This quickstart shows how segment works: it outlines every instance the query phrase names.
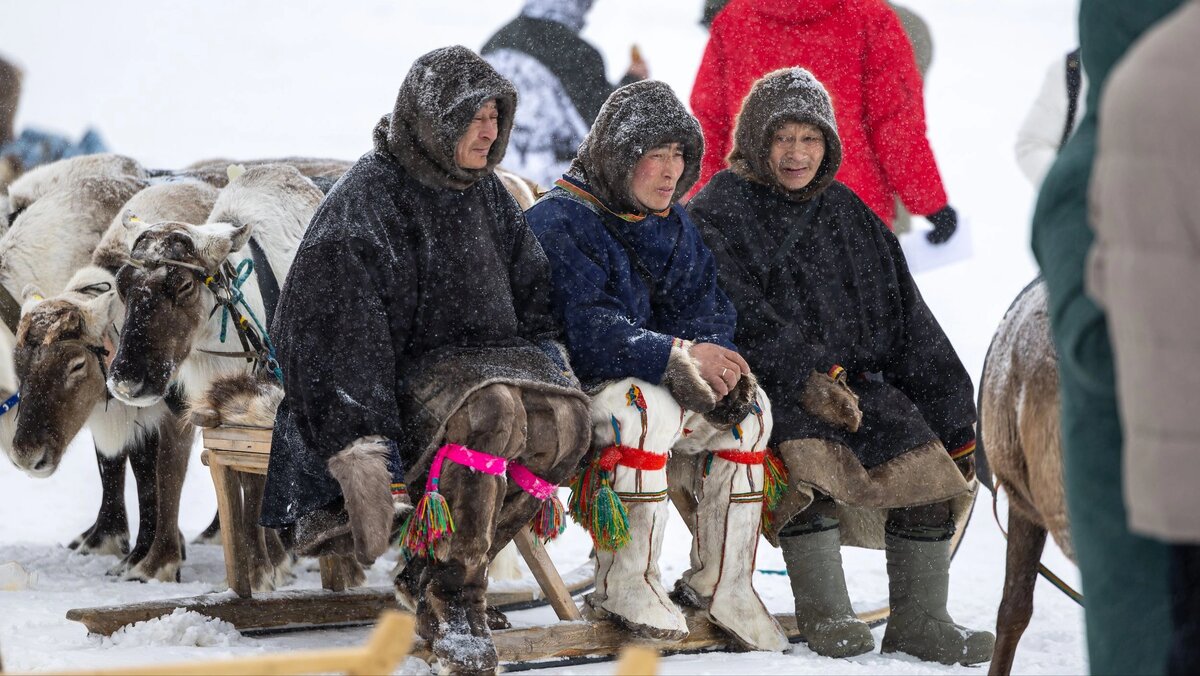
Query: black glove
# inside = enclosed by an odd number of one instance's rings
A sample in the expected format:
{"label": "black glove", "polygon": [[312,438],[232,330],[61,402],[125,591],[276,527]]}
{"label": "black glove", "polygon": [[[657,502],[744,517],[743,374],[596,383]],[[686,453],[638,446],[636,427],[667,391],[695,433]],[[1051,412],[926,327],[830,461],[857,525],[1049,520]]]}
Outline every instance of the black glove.
{"label": "black glove", "polygon": [[927,240],[932,244],[942,244],[949,240],[956,230],[958,223],[957,212],[948,204],[941,209],[925,217],[934,226],[932,231],[926,234]]}

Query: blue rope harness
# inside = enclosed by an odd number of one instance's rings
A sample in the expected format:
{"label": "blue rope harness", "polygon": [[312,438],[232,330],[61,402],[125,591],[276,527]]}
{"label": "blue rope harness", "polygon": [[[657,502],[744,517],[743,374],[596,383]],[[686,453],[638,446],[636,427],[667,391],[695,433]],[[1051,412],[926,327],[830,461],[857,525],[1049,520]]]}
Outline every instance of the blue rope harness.
{"label": "blue rope harness", "polygon": [[[229,318],[234,318],[235,327],[243,341],[249,341],[263,356],[264,365],[282,385],[283,375],[267,331],[246,301],[241,288],[254,271],[254,261],[247,257],[235,268],[227,262],[220,274],[207,276],[205,283],[213,291],[222,310],[221,325],[219,338],[222,343],[226,343]],[[257,330],[256,337],[246,325],[246,315],[250,318]],[[244,317],[238,309],[239,304],[245,312]],[[258,337],[261,337],[261,345],[256,345]],[[222,297],[221,290],[226,291],[226,297]]]}
{"label": "blue rope harness", "polygon": [[20,398],[19,393],[15,393],[2,403],[0,403],[0,416],[2,416],[14,408],[19,402]]}

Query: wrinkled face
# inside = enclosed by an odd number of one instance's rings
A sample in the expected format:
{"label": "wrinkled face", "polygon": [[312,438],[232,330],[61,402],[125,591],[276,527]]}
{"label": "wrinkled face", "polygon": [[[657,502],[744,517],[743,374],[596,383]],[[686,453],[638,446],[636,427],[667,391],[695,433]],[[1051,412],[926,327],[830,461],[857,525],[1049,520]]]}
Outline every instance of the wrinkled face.
{"label": "wrinkled face", "polygon": [[[127,264],[117,273],[117,290],[125,306],[125,318],[119,346],[110,371],[109,390],[120,400],[135,406],[150,406],[161,400],[179,367],[191,352],[195,336],[207,320],[207,306],[201,273],[190,269],[169,264],[138,266]],[[193,241],[185,232],[169,230],[148,231],[137,239],[132,254],[134,258],[151,250],[165,258],[203,266]]]}
{"label": "wrinkled face", "polygon": [[94,406],[105,401],[106,395],[104,360],[106,352],[102,339],[87,334],[79,307],[65,301],[50,300],[39,305],[22,321],[14,354],[16,371],[20,384],[20,404],[16,411],[16,430],[11,451],[13,463],[33,477],[49,477],[57,468],[69,443],[84,425]]}
{"label": "wrinkled face", "polygon": [[789,191],[798,190],[808,185],[815,177],[825,155],[825,140],[823,132],[817,127],[808,123],[789,122],[782,125],[775,133],[771,143],[768,164],[773,176],[780,186]]}
{"label": "wrinkled face", "polygon": [[455,151],[455,160],[457,165],[464,169],[484,169],[487,165],[489,152],[498,135],[499,113],[496,101],[493,99],[486,102],[476,113],[465,134],[460,138]]}
{"label": "wrinkled face", "polygon": [[630,188],[633,198],[647,211],[662,211],[670,207],[679,180],[683,173],[685,166],[683,147],[680,143],[671,143],[655,147],[643,154],[634,167]]}

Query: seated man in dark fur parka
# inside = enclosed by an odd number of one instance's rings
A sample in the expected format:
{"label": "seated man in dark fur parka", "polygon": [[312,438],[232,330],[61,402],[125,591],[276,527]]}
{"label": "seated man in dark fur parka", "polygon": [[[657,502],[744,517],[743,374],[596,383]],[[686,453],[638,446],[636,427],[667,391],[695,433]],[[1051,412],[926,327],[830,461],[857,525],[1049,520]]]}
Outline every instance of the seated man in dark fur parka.
{"label": "seated man in dark fur parka", "polygon": [[884,652],[901,651],[936,662],[971,664],[990,660],[994,636],[955,625],[946,610],[950,539],[971,504],[976,413],[971,382],[954,349],[919,294],[895,236],[849,188],[834,180],[842,155],[830,99],[824,87],[804,68],[772,72],[755,83],[739,114],[729,164],[689,203],[689,209],[718,261],[721,283],[738,310],[736,340],[775,404],[774,446],[788,467],[788,488],[770,516],[765,535],[782,546],[793,588],[799,629],[815,653],[848,657],[874,648],[871,630],[853,614],[841,565],[840,543],[886,548],[892,609],[883,641]]}
{"label": "seated man in dark fur parka", "polygon": [[504,155],[516,104],[516,91],[483,60],[464,47],[449,47],[419,57],[400,88],[393,113],[375,126],[374,146],[335,185],[312,218],[286,283],[272,327],[287,392],[277,414],[262,520],[268,526],[292,525],[301,553],[350,552],[367,565],[387,549],[393,518],[392,483],[404,480],[416,508],[401,536],[406,556],[416,556],[397,580],[397,596],[417,609],[419,634],[431,641],[434,653],[457,674],[493,671],[498,661],[486,620],[487,567],[492,556],[542,507],[551,508],[555,485],[569,477],[588,444],[587,400],[565,359],[549,303],[550,267],[519,208],[493,171]]}
{"label": "seated man in dark fur parka", "polygon": [[[568,173],[526,215],[551,261],[554,281],[553,304],[564,322],[570,353],[592,397],[593,459],[574,485],[571,513],[589,528],[597,547],[596,590],[585,599],[591,613],[612,619],[644,637],[671,640],[687,636],[687,623],[676,602],[695,607],[747,648],[782,651],[788,643],[751,585],[764,497],[765,451],[771,429],[770,405],[732,342],[735,316],[728,297],[719,289],[713,256],[676,200],[695,182],[704,145],[698,124],[663,82],[642,81],[618,89],[607,99]],[[691,564],[668,597],[657,564],[667,519],[667,491],[693,533]]]}

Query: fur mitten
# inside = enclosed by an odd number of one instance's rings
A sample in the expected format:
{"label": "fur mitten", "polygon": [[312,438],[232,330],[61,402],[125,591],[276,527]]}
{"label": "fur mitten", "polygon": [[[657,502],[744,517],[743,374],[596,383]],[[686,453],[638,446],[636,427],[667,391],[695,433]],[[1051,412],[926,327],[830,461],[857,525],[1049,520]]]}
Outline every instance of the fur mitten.
{"label": "fur mitten", "polygon": [[714,426],[723,430],[728,430],[745,418],[750,412],[756,395],[758,386],[756,378],[753,374],[747,374],[742,376],[733,389],[710,411],[704,414],[705,419]]}
{"label": "fur mitten", "polygon": [[801,404],[808,413],[829,424],[846,429],[851,432],[856,432],[861,423],[863,414],[859,406],[859,398],[849,386],[844,369],[836,365],[829,373],[820,373],[814,370],[810,374],[801,397]]}
{"label": "fur mitten", "polygon": [[717,403],[716,394],[700,374],[699,364],[688,352],[689,342],[672,346],[667,366],[661,384],[669,390],[675,399],[684,409],[702,413],[710,412]]}
{"label": "fur mitten", "polygon": [[362,565],[369,566],[387,550],[395,511],[391,491],[391,474],[388,467],[390,449],[381,436],[368,436],[354,441],[328,461],[329,471],[341,488],[354,542],[354,555]]}

